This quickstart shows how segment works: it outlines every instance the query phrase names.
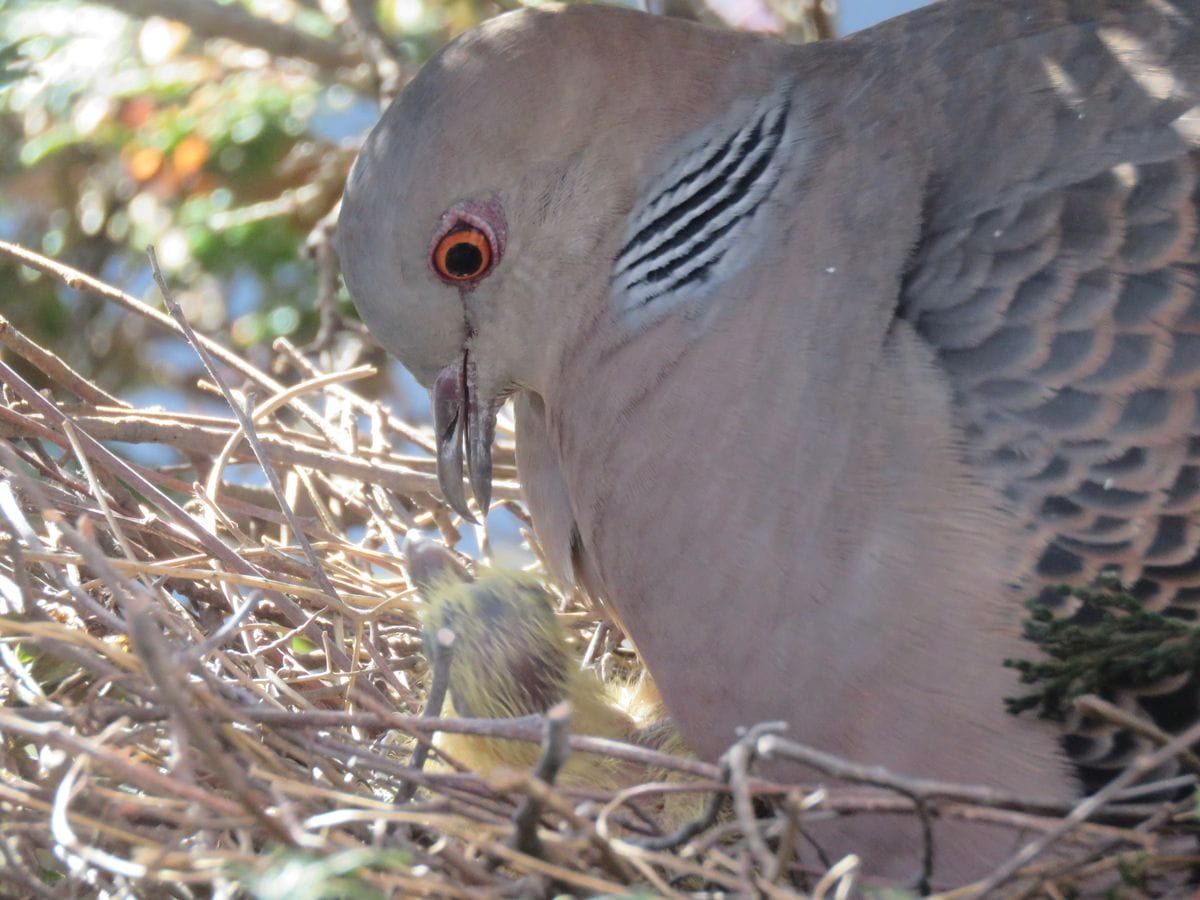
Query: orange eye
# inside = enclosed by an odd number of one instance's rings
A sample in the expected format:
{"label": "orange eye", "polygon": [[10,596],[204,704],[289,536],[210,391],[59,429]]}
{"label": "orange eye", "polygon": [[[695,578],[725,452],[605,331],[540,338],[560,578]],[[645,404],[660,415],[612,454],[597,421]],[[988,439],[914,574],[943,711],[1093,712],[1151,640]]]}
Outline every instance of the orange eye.
{"label": "orange eye", "polygon": [[489,235],[479,227],[461,221],[437,241],[433,249],[431,260],[435,272],[443,279],[452,283],[474,282],[488,272],[493,262],[493,246]]}

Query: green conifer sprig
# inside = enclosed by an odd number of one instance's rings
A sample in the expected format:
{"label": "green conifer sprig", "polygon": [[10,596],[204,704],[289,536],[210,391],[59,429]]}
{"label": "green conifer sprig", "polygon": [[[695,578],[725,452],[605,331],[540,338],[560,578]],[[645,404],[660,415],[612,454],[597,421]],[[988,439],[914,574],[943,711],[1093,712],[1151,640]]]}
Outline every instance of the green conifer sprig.
{"label": "green conifer sprig", "polygon": [[1035,687],[1029,693],[1004,700],[1009,713],[1017,714],[1035,708],[1041,717],[1062,719],[1076,697],[1091,693],[1105,695],[1119,689],[1138,689],[1184,673],[1200,674],[1200,627],[1193,623],[1147,609],[1142,602],[1121,588],[1115,579],[1104,579],[1094,590],[1063,585],[1056,589],[1061,597],[1073,596],[1080,601],[1080,607],[1071,617],[1061,617],[1051,606],[1035,598],[1025,602],[1030,614],[1025,624],[1025,634],[1045,655],[1039,660],[1007,659],[1004,664],[1019,671],[1021,683]]}

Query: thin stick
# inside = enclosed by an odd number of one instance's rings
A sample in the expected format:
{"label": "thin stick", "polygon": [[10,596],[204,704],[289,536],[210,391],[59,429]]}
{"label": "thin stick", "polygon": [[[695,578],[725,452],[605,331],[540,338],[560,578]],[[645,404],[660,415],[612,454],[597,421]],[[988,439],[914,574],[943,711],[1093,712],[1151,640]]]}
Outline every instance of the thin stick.
{"label": "thin stick", "polygon": [[1000,866],[977,888],[976,896],[983,896],[1009,881],[1019,870],[1037,857],[1047,848],[1084,822],[1123,790],[1200,740],[1200,721],[1179,734],[1153,753],[1137,756],[1123,772],[1099,791],[1077,804],[1058,826],[1027,844]]}
{"label": "thin stick", "polygon": [[0,342],[44,374],[82,400],[99,405],[128,408],[129,404],[109,394],[70,367],[55,354],[36,344],[19,331],[4,317],[0,315]]}
{"label": "thin stick", "polygon": [[[290,505],[287,501],[277,474],[258,439],[252,416],[235,397],[216,368],[211,355],[201,343],[166,283],[153,246],[148,246],[147,251],[154,279],[158,286],[166,306],[201,360],[209,376],[219,388],[238,421],[240,427],[271,487],[296,540],[310,564],[314,576],[327,595],[340,603],[339,594],[325,572],[320,559],[312,548]],[[279,393],[289,395],[289,391],[285,390]]]}
{"label": "thin stick", "polygon": [[[185,531],[193,535],[211,555],[233,569],[247,575],[263,577],[262,573],[243,559],[215,535],[206,529],[173,500],[135,470],[124,464],[122,460],[85,432],[78,431],[79,442],[91,458],[101,461],[111,471],[118,472],[166,513],[168,517]],[[0,359],[0,380],[7,382],[25,401],[38,410],[49,420],[56,420],[60,425],[67,417]],[[271,598],[294,625],[305,621],[306,615],[290,598],[272,590]],[[380,704],[386,703],[382,695],[371,685],[365,683],[358,686],[362,697],[371,699]],[[340,648],[333,648],[331,652],[333,662],[345,669],[351,668],[348,659]],[[319,640],[320,636],[315,629],[311,632],[312,639]]]}
{"label": "thin stick", "polygon": [[[569,746],[566,740],[571,718],[570,702],[562,701],[548,710],[544,718],[544,732],[541,744],[541,754],[533,772],[533,777],[548,785],[553,784],[569,753]],[[512,845],[519,851],[542,859],[545,851],[537,832],[537,826],[542,816],[542,803],[534,795],[525,795],[514,817],[515,832]]]}
{"label": "thin stick", "polygon": [[[454,632],[447,628],[440,628],[434,636],[433,663],[433,674],[422,719],[435,719],[439,717],[445,702],[449,686],[449,677],[455,638]],[[410,763],[410,767],[418,772],[422,770],[428,758],[430,745],[422,740],[414,749]],[[397,796],[397,802],[406,802],[412,799],[417,786],[416,782],[411,780],[403,785]]]}

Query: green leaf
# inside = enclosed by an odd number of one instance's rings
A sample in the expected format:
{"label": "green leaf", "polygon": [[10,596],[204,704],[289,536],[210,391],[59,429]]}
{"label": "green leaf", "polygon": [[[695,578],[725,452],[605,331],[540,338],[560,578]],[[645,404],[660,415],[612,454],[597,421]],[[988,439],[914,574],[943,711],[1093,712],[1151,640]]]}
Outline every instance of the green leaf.
{"label": "green leaf", "polygon": [[27,39],[23,38],[0,46],[0,91],[5,89],[28,75],[30,71],[30,62],[23,54],[24,46]]}

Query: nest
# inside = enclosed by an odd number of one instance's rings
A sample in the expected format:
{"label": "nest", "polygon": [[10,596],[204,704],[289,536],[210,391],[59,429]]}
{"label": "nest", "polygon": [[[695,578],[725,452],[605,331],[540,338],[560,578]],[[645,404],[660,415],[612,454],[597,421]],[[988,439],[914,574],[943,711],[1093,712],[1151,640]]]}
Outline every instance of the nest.
{"label": "nest", "polygon": [[[461,526],[438,496],[429,434],[352,390],[369,366],[329,374],[284,341],[279,342],[272,375],[123,292],[20,248],[3,244],[0,254],[179,334],[209,366],[210,389],[229,399],[229,416],[207,417],[133,408],[103,391],[0,320],[3,344],[46,379],[36,387],[9,364],[0,362],[0,698],[0,892],[11,895],[500,896],[711,893],[841,897],[868,885],[854,856],[814,863],[804,826],[815,817],[880,814],[909,818],[925,836],[937,817],[971,818],[1025,831],[1029,842],[984,881],[948,892],[947,897],[994,893],[1057,897],[1078,889],[1154,894],[1198,861],[1171,848],[1194,820],[1192,801],[1140,802],[1128,790],[1165,760],[1182,759],[1200,733],[1160,737],[1160,746],[1092,798],[1070,809],[973,786],[940,784],[849,763],[785,739],[770,724],[750,731],[717,765],[570,732],[568,709],[517,721],[437,718],[425,707],[429,670],[398,544],[410,527],[436,527],[453,546]],[[533,770],[481,774],[422,765],[438,730],[540,742],[542,755]],[[566,754],[603,754],[645,774],[644,783],[609,792],[563,787],[553,777]],[[636,667],[600,614],[576,597],[563,599],[561,613],[571,633],[621,678]],[[509,434],[495,452],[498,500],[524,521]],[[774,784],[755,777],[755,764],[770,757],[799,760],[814,773],[810,785]],[[113,447],[148,442],[175,447],[187,463],[168,469],[148,469]],[[671,832],[649,812],[667,794],[695,796],[696,819]],[[261,465],[266,487],[229,484],[229,465]],[[924,888],[938,848],[926,839],[913,852]]]}

